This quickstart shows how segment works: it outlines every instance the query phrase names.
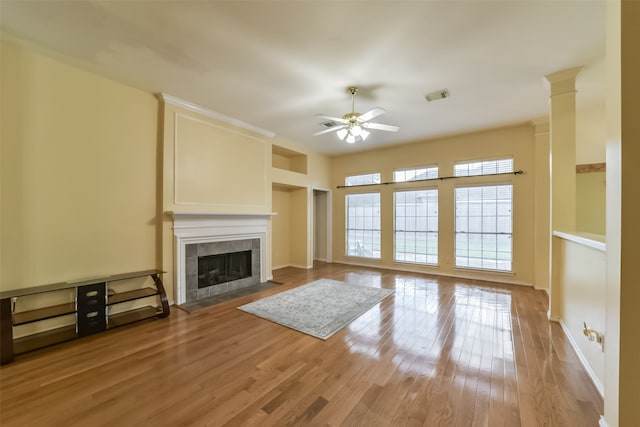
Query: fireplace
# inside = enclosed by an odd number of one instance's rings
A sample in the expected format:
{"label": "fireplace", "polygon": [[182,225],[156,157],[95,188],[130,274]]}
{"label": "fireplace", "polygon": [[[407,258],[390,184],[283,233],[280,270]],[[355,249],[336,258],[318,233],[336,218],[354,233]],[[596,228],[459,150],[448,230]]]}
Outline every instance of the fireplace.
{"label": "fireplace", "polygon": [[187,244],[185,253],[186,293],[186,302],[192,302],[205,298],[236,290],[260,283],[260,239],[240,239],[236,240],[212,241]]}
{"label": "fireplace", "polygon": [[212,255],[202,256],[198,257],[198,289],[204,288],[251,277],[251,250]]}
{"label": "fireplace", "polygon": [[266,262],[267,234],[268,220],[272,214],[244,214],[185,212],[173,212],[174,221],[175,251],[175,298],[178,305],[265,282],[268,280]]}

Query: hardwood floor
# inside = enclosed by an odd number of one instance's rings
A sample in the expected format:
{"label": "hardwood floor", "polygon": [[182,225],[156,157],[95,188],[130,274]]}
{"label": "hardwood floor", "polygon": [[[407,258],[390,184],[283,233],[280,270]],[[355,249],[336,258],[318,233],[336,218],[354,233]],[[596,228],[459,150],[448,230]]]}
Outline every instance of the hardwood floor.
{"label": "hardwood floor", "polygon": [[[596,426],[604,404],[558,324],[546,320],[546,295],[531,288],[333,264],[318,263],[312,271],[286,267],[273,273],[281,286],[188,314],[174,307],[169,318],[151,320],[20,356],[14,363],[0,368],[0,424],[4,426],[207,426],[510,426]],[[396,290],[390,296],[328,340],[322,341],[235,309],[240,305],[323,277]]]}

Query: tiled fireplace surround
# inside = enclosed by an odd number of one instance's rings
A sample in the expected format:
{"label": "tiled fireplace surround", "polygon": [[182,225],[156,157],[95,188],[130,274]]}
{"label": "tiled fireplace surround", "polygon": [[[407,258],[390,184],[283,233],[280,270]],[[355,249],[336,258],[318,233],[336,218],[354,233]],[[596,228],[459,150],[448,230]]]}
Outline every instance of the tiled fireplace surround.
{"label": "tiled fireplace surround", "polygon": [[[182,304],[248,286],[268,281],[266,268],[267,226],[271,214],[243,214],[188,212],[173,212],[175,245],[175,264],[176,304]],[[252,276],[247,278],[203,288],[198,290],[198,256],[214,255],[245,250],[251,250]]]}

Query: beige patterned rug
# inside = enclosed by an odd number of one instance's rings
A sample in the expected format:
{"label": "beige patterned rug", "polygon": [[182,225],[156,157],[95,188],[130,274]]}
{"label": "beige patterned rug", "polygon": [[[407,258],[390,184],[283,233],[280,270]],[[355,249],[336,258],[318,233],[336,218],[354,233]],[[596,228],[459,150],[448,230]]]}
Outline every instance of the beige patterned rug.
{"label": "beige patterned rug", "polygon": [[327,279],[321,279],[305,285],[264,298],[260,300],[238,307],[239,309],[279,324],[325,340],[350,323],[393,292],[392,290],[358,285]]}

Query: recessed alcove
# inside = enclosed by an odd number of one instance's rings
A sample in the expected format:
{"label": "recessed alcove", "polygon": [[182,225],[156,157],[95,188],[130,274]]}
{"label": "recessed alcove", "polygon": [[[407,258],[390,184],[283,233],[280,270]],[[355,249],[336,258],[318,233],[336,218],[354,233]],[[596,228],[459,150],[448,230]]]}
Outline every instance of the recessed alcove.
{"label": "recessed alcove", "polygon": [[308,160],[306,155],[274,144],[272,147],[272,167],[274,168],[286,170],[303,174],[307,174],[307,164]]}
{"label": "recessed alcove", "polygon": [[295,266],[307,269],[308,239],[307,219],[308,215],[308,188],[286,184],[272,183],[272,210],[278,214],[272,218],[272,264],[274,269],[289,266]]}

